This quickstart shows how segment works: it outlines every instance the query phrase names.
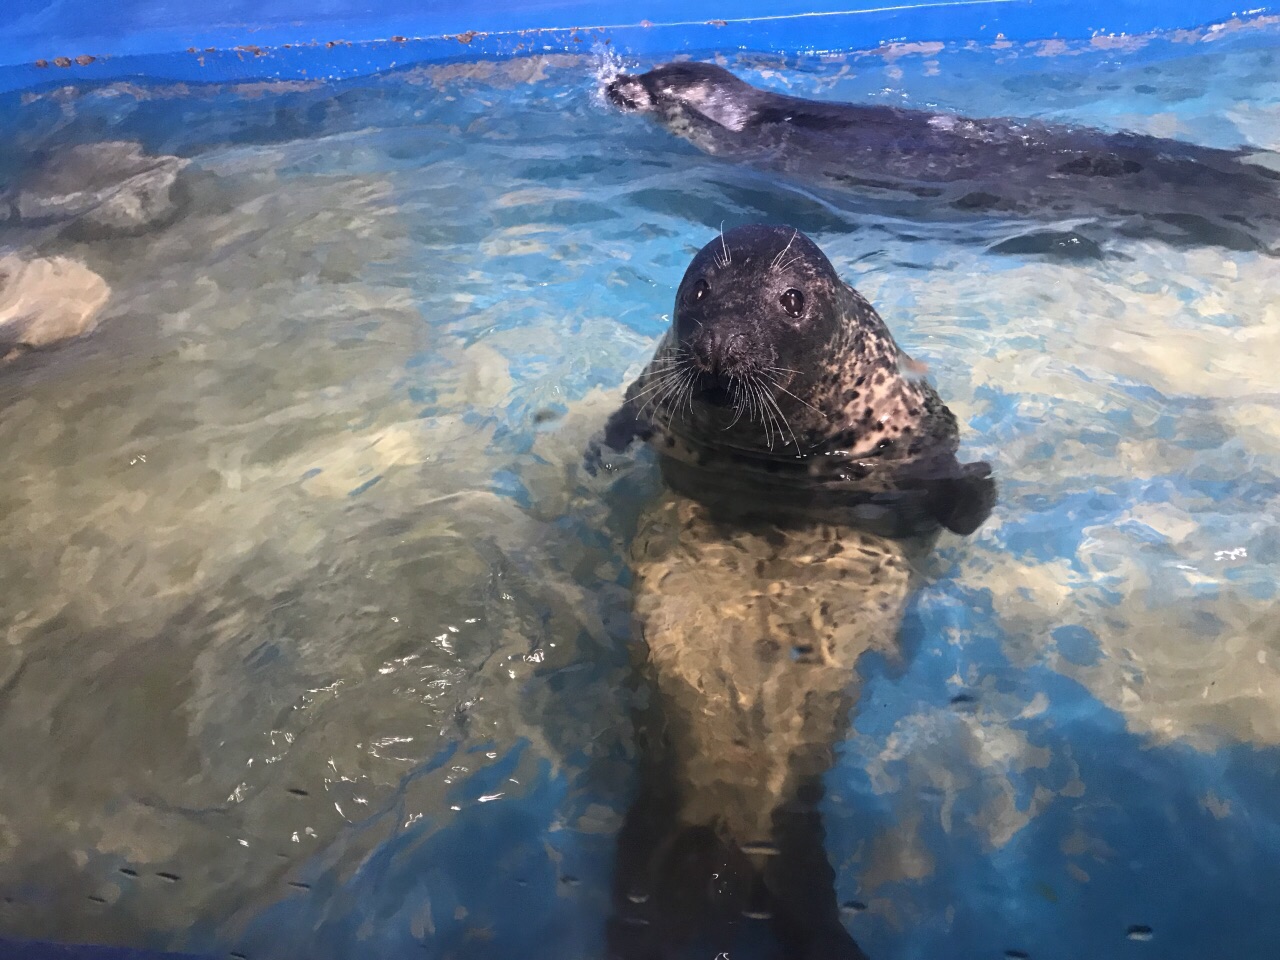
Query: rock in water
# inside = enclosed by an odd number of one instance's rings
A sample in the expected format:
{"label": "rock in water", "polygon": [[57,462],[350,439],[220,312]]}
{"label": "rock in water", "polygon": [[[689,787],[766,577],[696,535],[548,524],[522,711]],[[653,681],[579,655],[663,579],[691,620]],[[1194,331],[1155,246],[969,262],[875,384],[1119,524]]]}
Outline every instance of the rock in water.
{"label": "rock in water", "polygon": [[103,278],[78,261],[63,257],[26,259],[16,255],[0,256],[0,363],[26,351],[48,347],[86,334],[96,327],[100,313],[110,295],[110,288]]}
{"label": "rock in water", "polygon": [[10,201],[12,212],[21,222],[36,223],[70,221],[72,234],[86,239],[134,235],[173,219],[179,213],[178,176],[190,161],[172,156],[149,156],[135,142],[107,141],[74,146],[55,152],[20,183]]}

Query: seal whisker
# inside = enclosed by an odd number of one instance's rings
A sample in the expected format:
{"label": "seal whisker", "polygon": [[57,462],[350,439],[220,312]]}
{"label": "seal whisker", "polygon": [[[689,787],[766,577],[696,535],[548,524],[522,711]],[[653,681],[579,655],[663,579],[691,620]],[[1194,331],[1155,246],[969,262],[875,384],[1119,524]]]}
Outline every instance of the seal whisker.
{"label": "seal whisker", "polygon": [[648,396],[648,399],[638,408],[642,413],[651,406],[658,407],[673,387],[677,386],[685,374],[685,371],[678,367],[663,372],[653,378],[654,382],[647,384],[643,390],[630,399],[634,402]]}
{"label": "seal whisker", "polygon": [[666,363],[658,365],[651,365],[656,367],[656,369],[651,369],[648,374],[652,377],[665,377],[670,375],[683,369],[683,365],[677,362],[673,363]]}
{"label": "seal whisker", "polygon": [[722,267],[726,267],[732,264],[731,254],[726,241],[724,231],[724,225],[722,220],[720,237],[725,258]]}
{"label": "seal whisker", "polygon": [[662,389],[653,400],[658,407],[670,405],[669,409],[674,412],[680,409],[682,396],[686,383],[696,376],[696,370],[690,366],[684,369],[673,372],[665,381]]}
{"label": "seal whisker", "polygon": [[775,388],[782,393],[788,396],[829,420],[829,414],[823,411],[799,397],[785,388],[775,384]]}
{"label": "seal whisker", "polygon": [[645,387],[631,398],[634,401],[654,392],[659,389],[682,372],[679,368],[662,371],[652,377],[650,382],[645,385]]}
{"label": "seal whisker", "polygon": [[775,432],[779,441],[784,440],[784,427],[787,433],[791,433],[793,442],[798,448],[798,444],[787,420],[769,389],[770,384],[764,383],[761,378],[753,377],[753,385],[757,393],[761,411],[761,418],[766,430],[766,441],[768,448],[772,451],[774,443],[773,438]]}
{"label": "seal whisker", "polygon": [[755,400],[754,393],[751,388],[752,386],[751,378],[748,376],[742,378],[744,379],[740,388],[740,392],[745,402],[745,408],[749,421],[756,420]]}
{"label": "seal whisker", "polygon": [[829,418],[828,415],[817,407],[798,396],[782,386],[778,380],[770,376],[771,370],[762,371],[762,376],[768,378],[771,386],[776,390],[788,396],[817,413]]}
{"label": "seal whisker", "polygon": [[774,443],[773,438],[774,424],[772,414],[766,404],[766,392],[764,386],[753,378],[751,382],[752,391],[758,407],[760,421],[765,430],[766,447],[772,451]]}
{"label": "seal whisker", "polygon": [[664,401],[673,401],[672,408],[676,409],[680,407],[683,394],[687,386],[696,378],[697,370],[690,366],[680,372],[673,382],[671,388],[664,397]]}
{"label": "seal whisker", "polygon": [[722,429],[726,431],[730,429],[737,424],[742,417],[745,408],[742,402],[741,392],[737,376],[730,376],[730,393],[735,409],[735,415],[732,421]]}
{"label": "seal whisker", "polygon": [[759,398],[755,396],[755,388],[753,383],[748,393],[751,405],[751,420],[759,421],[760,425],[764,431],[764,443],[765,447],[772,445],[769,441],[769,427],[768,422],[765,422],[764,417],[758,415]]}
{"label": "seal whisker", "polygon": [[798,235],[798,229],[795,229],[792,237],[783,249],[774,259],[771,265],[771,269],[777,269],[780,262],[787,252]]}
{"label": "seal whisker", "polygon": [[697,370],[691,367],[687,372],[687,379],[683,385],[682,390],[689,414],[692,415],[694,411],[693,402],[694,386],[697,380]]}
{"label": "seal whisker", "polygon": [[656,411],[661,411],[666,408],[670,399],[677,394],[680,384],[678,379],[670,383],[666,384],[661,392],[653,398],[653,405]]}
{"label": "seal whisker", "polygon": [[[782,425],[779,421],[779,417],[775,412],[775,405],[773,399],[765,388],[762,387],[761,395],[764,408],[774,426],[774,433],[779,444],[785,446]],[[771,441],[769,449],[773,450],[773,444]]]}
{"label": "seal whisker", "polygon": [[666,386],[668,381],[664,378],[651,384],[631,398],[634,403],[648,397],[647,401],[638,408],[642,411],[648,407],[655,397],[653,395],[665,386]]}
{"label": "seal whisker", "polygon": [[783,426],[787,432],[791,437],[792,444],[799,451],[799,443],[789,422],[779,406],[775,397],[767,394],[767,399],[776,412],[777,417],[781,422],[779,429],[779,436],[781,439]]}

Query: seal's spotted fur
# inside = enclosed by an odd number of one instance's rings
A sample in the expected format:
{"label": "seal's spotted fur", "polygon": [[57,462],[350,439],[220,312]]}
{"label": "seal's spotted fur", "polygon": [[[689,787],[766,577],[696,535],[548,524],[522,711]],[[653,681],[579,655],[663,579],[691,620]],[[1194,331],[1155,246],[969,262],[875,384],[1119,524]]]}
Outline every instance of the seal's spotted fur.
{"label": "seal's spotted fur", "polygon": [[[616,959],[732,955],[736,929],[758,942],[767,922],[787,959],[858,960],[865,957],[841,924],[817,803],[854,699],[855,664],[868,649],[891,650],[909,593],[913,562],[929,549],[940,522],[968,531],[985,519],[995,494],[986,466],[957,463],[957,423],[928,384],[903,374],[904,358],[873,308],[839,280],[818,247],[790,228],[748,227],[718,237],[695,257],[681,285],[672,329],[606,429],[603,446],[617,448],[642,435],[656,448],[672,490],[641,517],[632,550],[634,611],[650,694],[636,721],[641,758],[640,787],[619,837],[609,948]],[[854,523],[868,517],[907,538],[888,538]]]}
{"label": "seal's spotted fur", "polygon": [[[767,502],[773,512],[866,522],[877,517],[890,521],[898,533],[941,525],[963,534],[971,533],[990,511],[995,492],[985,464],[959,465],[957,421],[927,382],[908,373],[913,366],[870,304],[837,276],[828,259],[807,237],[790,228],[754,225],[738,228],[707,245],[693,260],[677,292],[674,321],[645,371],[627,391],[626,401],[606,427],[603,445],[616,450],[643,436],[660,452],[667,480],[674,488],[705,497],[710,473],[725,503]],[[778,304],[786,292],[800,292],[805,306],[800,317],[792,318]]]}

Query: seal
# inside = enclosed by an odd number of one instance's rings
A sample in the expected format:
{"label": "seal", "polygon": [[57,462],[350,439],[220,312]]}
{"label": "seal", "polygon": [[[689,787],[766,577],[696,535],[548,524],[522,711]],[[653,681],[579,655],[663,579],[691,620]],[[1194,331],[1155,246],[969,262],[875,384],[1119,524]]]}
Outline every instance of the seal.
{"label": "seal", "polygon": [[853,701],[856,663],[871,648],[892,652],[916,567],[944,528],[971,534],[992,510],[997,492],[987,463],[960,463],[957,422],[866,300],[841,280],[818,246],[794,228],[754,225],[725,232],[695,255],[677,291],[673,324],[586,456],[592,469],[615,467],[615,453],[644,438],[657,454],[668,489],[640,518],[630,554],[643,707],[635,718],[640,783],[619,834],[608,944],[614,958],[737,955],[735,944],[773,939],[781,957],[850,960],[865,956],[842,924],[818,803]]}
{"label": "seal", "polygon": [[804,99],[757,89],[717,65],[697,62],[668,63],[640,75],[619,75],[605,87],[608,98],[624,110],[648,114],[707,153],[746,162],[821,186],[852,192],[913,216],[984,216],[1054,222],[1103,217],[1125,234],[1154,237],[1174,244],[1204,244],[1274,253],[1280,233],[1280,178],[1273,153],[1217,149],[1172,139],[1020,119],[974,119],[950,113]]}

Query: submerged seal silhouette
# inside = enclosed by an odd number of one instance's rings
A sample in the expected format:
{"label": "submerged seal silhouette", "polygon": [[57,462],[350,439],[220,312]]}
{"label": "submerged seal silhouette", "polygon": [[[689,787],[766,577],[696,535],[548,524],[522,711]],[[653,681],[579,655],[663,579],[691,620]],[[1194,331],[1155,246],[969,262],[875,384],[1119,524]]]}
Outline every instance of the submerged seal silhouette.
{"label": "submerged seal silhouette", "polygon": [[1216,149],[1172,139],[1019,119],[974,119],[950,113],[804,99],[757,89],[714,63],[669,63],[639,75],[619,75],[606,86],[607,98],[625,110],[648,114],[707,153],[748,162],[826,186],[892,202],[895,209],[924,214],[975,215],[1048,221],[1101,217],[1114,222],[1124,234],[1156,237],[1174,243],[1200,243],[1275,252],[1280,232],[1280,172],[1265,165],[1258,151]]}
{"label": "submerged seal silhouette", "polygon": [[941,527],[969,534],[989,515],[996,497],[988,465],[959,462],[957,421],[899,348],[870,304],[842,282],[816,244],[791,227],[748,226],[718,236],[694,257],[677,292],[674,323],[587,455],[597,467],[640,437],[658,453],[669,490],[641,516],[632,547],[633,603],[648,694],[634,721],[640,754],[640,785],[619,835],[608,949],[617,958],[735,955],[735,936],[762,941],[768,928],[784,958],[856,960],[865,956],[842,924],[817,801],[854,699],[855,663],[868,648],[892,651],[917,560],[929,550]]}

